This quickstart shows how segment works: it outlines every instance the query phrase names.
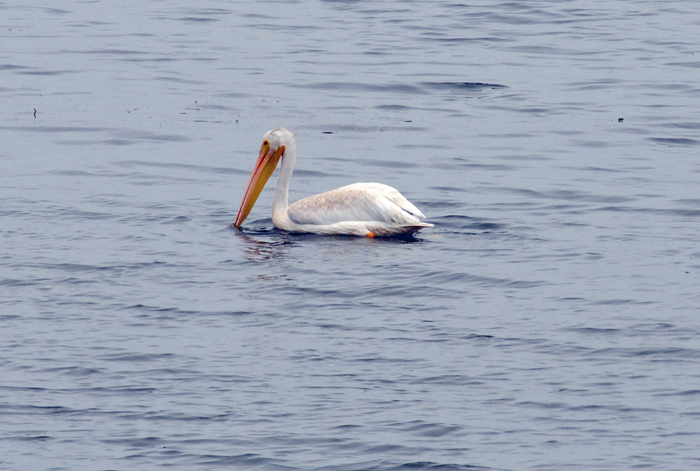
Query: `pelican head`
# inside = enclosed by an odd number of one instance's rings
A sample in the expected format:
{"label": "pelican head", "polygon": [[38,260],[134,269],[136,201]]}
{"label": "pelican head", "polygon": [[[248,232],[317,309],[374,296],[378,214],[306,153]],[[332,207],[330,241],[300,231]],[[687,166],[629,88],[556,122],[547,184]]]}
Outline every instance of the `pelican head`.
{"label": "pelican head", "polygon": [[242,224],[249,214],[266,183],[274,171],[285,152],[285,144],[294,140],[294,134],[283,128],[277,128],[267,132],[263,137],[263,140],[256,163],[247,187],[245,194],[233,226],[239,229]]}

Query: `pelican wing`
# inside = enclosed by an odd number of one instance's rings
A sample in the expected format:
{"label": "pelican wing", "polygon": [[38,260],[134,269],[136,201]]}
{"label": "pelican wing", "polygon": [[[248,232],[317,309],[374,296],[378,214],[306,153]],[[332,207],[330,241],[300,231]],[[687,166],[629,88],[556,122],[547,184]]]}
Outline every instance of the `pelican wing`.
{"label": "pelican wing", "polygon": [[383,196],[404,210],[421,219],[425,218],[425,215],[415,206],[402,195],[399,191],[392,187],[384,184],[376,183],[356,183],[343,188],[348,188],[364,190],[378,194]]}
{"label": "pelican wing", "polygon": [[325,225],[353,221],[366,221],[381,222],[402,225],[422,224],[419,219],[425,216],[399,192],[395,189],[389,186],[377,183],[357,183],[303,199],[291,205],[288,210],[288,216],[294,223],[302,225]]}

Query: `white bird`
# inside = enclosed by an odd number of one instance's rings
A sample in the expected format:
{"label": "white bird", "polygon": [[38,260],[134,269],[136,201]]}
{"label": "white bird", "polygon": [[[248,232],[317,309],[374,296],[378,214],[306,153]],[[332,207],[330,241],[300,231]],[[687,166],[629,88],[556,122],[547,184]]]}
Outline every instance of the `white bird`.
{"label": "white bird", "polygon": [[295,166],[297,151],[294,134],[283,128],[275,128],[264,135],[260,152],[233,227],[239,228],[249,214],[264,186],[281,159],[281,168],[276,187],[272,208],[272,220],[275,227],[287,231],[304,233],[354,235],[374,238],[409,234],[434,225],[420,221],[425,216],[397,190],[387,185],[376,183],[356,183],[300,200],[290,206],[288,202],[289,183]]}

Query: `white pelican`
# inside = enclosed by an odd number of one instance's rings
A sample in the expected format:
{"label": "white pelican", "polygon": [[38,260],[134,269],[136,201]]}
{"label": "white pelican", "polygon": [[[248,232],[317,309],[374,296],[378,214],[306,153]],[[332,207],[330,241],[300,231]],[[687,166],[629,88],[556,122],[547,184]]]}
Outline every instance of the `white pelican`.
{"label": "white pelican", "polygon": [[282,163],[276,187],[272,208],[272,221],[276,228],[292,232],[326,234],[338,234],[372,237],[393,236],[412,233],[433,225],[419,221],[425,216],[397,190],[387,185],[376,183],[356,183],[300,200],[290,206],[288,202],[289,183],[295,164],[297,152],[294,134],[283,128],[275,128],[264,135],[259,155],[234,224],[236,228],[240,227],[250,212],[263,188],[281,159]]}

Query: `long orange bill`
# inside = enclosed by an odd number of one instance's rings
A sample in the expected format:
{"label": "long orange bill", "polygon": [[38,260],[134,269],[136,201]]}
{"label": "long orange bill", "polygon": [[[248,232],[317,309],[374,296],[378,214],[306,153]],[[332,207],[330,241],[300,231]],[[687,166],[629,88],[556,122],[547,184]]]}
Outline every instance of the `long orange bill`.
{"label": "long orange bill", "polygon": [[284,145],[273,152],[269,149],[269,146],[266,141],[262,146],[243,199],[234,223],[235,228],[240,228],[240,227],[251,211],[263,188],[270,177],[273,173],[279,161],[285,150]]}

